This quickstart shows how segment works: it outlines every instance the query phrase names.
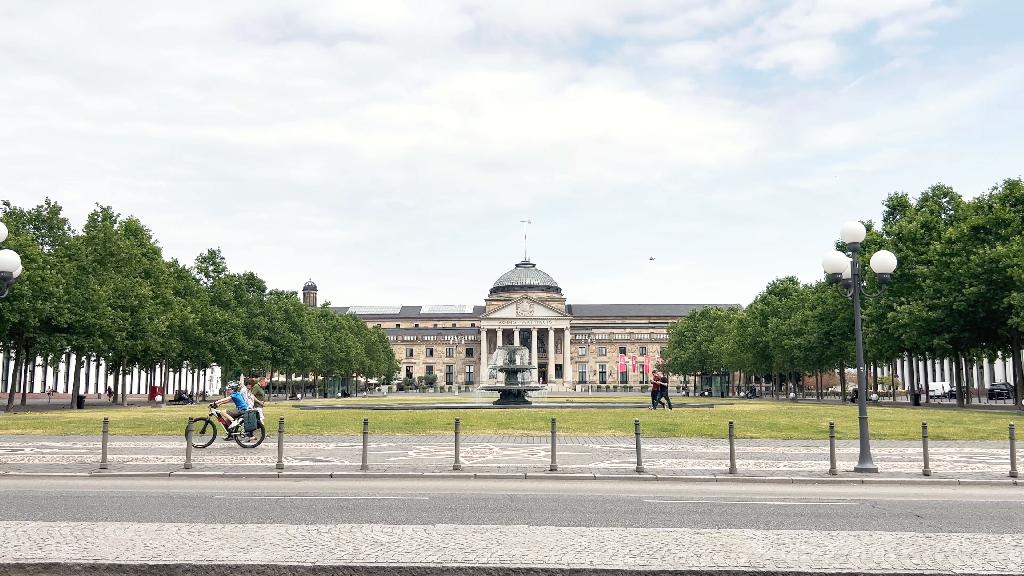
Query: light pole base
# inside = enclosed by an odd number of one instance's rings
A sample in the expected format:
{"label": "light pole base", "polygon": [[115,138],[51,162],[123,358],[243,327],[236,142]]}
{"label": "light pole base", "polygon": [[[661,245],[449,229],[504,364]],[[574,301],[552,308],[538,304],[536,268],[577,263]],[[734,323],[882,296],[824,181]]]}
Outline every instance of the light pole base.
{"label": "light pole base", "polygon": [[854,472],[859,473],[878,473],[879,471],[877,466],[873,464],[861,465],[863,464],[859,464],[854,466]]}

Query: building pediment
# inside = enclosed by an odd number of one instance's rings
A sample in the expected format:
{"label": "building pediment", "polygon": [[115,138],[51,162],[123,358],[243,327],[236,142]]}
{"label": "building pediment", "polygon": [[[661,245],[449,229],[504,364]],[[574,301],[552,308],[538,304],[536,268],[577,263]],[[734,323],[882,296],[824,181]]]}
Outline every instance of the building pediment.
{"label": "building pediment", "polygon": [[515,299],[502,306],[491,311],[481,316],[482,319],[504,319],[559,318],[557,319],[569,318],[569,315],[547,305],[533,298],[526,296]]}

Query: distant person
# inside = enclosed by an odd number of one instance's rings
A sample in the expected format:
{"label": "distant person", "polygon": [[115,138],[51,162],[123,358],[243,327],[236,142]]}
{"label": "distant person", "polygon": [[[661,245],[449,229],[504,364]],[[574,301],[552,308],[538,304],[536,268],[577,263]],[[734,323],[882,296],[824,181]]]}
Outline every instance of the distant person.
{"label": "distant person", "polygon": [[114,392],[112,388],[113,387],[107,386],[106,389],[106,396],[108,400],[108,401],[113,402],[114,400]]}
{"label": "distant person", "polygon": [[672,404],[669,395],[669,389],[667,376],[656,370],[652,376],[658,380],[659,384],[659,393],[657,399],[657,403],[666,408],[666,401],[668,410],[672,410]]}
{"label": "distant person", "polygon": [[650,395],[651,399],[651,404],[650,409],[655,410],[658,406],[658,402],[660,394],[660,385],[657,379],[657,373],[652,374]]}

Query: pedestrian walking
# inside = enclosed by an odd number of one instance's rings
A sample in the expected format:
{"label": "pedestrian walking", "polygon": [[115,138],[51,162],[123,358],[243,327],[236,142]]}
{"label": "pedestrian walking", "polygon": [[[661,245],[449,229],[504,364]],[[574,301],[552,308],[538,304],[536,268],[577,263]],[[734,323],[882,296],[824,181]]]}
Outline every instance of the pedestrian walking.
{"label": "pedestrian walking", "polygon": [[658,401],[660,396],[660,386],[656,377],[656,373],[652,375],[651,384],[651,389],[650,393],[651,399],[651,404],[650,409],[657,409],[658,405]]}
{"label": "pedestrian walking", "polygon": [[666,407],[666,402],[668,410],[672,410],[672,404],[669,395],[669,390],[667,376],[657,370],[652,374],[652,378],[659,382],[659,393],[656,400],[662,407]]}

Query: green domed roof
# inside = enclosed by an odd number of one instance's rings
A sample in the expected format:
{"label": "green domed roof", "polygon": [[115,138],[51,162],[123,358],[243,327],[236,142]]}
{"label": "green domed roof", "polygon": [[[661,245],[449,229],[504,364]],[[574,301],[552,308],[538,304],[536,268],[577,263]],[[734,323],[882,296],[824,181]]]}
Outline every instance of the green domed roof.
{"label": "green domed roof", "polygon": [[536,291],[556,293],[561,294],[561,289],[551,276],[537,268],[535,264],[528,261],[523,261],[516,264],[514,268],[505,273],[497,279],[490,290],[490,294],[506,292]]}

